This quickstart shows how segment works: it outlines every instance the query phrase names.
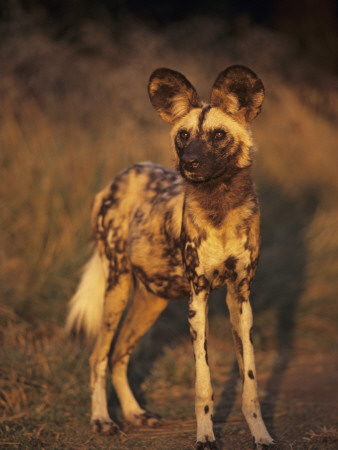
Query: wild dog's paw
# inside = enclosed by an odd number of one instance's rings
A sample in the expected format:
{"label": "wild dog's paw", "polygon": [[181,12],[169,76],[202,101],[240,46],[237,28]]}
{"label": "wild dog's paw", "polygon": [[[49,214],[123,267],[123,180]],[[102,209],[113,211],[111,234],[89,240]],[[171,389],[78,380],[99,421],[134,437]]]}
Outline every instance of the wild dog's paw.
{"label": "wild dog's paw", "polygon": [[161,425],[162,423],[161,417],[155,414],[145,411],[143,413],[139,414],[135,414],[131,417],[126,419],[129,421],[129,422],[136,426],[142,426],[157,427]]}
{"label": "wild dog's paw", "polygon": [[218,450],[219,448],[218,444],[217,444],[216,440],[212,441],[206,440],[208,441],[204,442],[198,441],[196,444],[196,450],[210,449],[214,450]]}
{"label": "wild dog's paw", "polygon": [[262,438],[258,441],[257,442],[253,436],[253,448],[257,450],[266,450],[274,448],[277,444],[277,442],[269,436],[265,438]]}
{"label": "wild dog's paw", "polygon": [[91,421],[91,425],[92,429],[93,432],[98,433],[105,435],[115,435],[119,433],[120,432],[120,428],[119,427],[116,423],[111,420],[108,420],[96,419]]}

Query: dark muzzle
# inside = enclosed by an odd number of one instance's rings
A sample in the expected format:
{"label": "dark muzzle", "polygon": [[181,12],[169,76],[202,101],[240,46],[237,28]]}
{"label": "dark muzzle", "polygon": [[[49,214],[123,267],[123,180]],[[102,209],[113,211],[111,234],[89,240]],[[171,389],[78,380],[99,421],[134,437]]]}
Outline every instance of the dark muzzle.
{"label": "dark muzzle", "polygon": [[205,142],[196,138],[195,140],[191,141],[184,150],[180,158],[180,163],[181,167],[184,171],[192,173],[200,168],[202,156],[205,149]]}

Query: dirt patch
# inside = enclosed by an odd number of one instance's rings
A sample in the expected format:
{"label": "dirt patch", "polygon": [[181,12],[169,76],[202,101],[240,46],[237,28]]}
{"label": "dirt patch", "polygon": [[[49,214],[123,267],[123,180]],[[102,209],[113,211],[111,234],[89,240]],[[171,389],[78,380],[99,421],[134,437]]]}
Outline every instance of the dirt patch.
{"label": "dirt patch", "polygon": [[[283,371],[268,372],[262,373],[259,379],[260,392],[262,399],[263,416],[269,429],[278,442],[276,449],[338,449],[338,416],[337,375],[338,363],[337,359],[329,355],[293,355],[288,355],[290,361]],[[195,441],[196,423],[194,419],[166,420],[160,428],[152,429],[147,428],[127,429],[119,440],[107,438],[106,443],[101,445],[111,448],[121,448],[192,449]],[[229,392],[229,401],[224,400],[218,405],[216,396],[216,418],[214,426],[220,448],[227,449],[245,449],[252,448],[251,437],[241,411],[241,399],[240,390],[237,386],[234,403]],[[282,367],[281,355],[275,361],[277,367]],[[237,379],[234,385],[238,386]]]}

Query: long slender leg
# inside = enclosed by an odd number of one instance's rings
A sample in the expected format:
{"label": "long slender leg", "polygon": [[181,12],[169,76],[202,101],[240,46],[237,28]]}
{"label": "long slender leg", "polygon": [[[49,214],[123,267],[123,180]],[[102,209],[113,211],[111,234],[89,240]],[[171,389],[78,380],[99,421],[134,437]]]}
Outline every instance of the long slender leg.
{"label": "long slender leg", "polygon": [[120,275],[114,287],[109,289],[106,293],[102,327],[90,360],[91,366],[91,383],[92,411],[91,422],[94,431],[112,435],[118,431],[117,425],[113,422],[109,416],[107,405],[106,390],[106,371],[111,343],[122,314],[126,306],[128,298],[131,282],[131,276],[128,272]]}
{"label": "long slender leg", "polygon": [[252,338],[253,322],[251,306],[249,302],[249,293],[238,295],[238,289],[232,285],[228,285],[227,302],[230,314],[230,318],[237,356],[243,385],[242,410],[248,424],[257,448],[261,448],[264,445],[273,444],[273,440],[267,430],[262,418],[257,389],[257,382],[254,353]]}
{"label": "long slender leg", "polygon": [[213,394],[209,367],[208,363],[207,346],[207,310],[208,292],[203,291],[198,294],[192,294],[189,303],[189,316],[190,332],[192,340],[194,352],[196,368],[195,391],[195,410],[197,422],[197,449],[208,448],[217,448],[213,428],[212,416],[213,412]]}
{"label": "long slender leg", "polygon": [[169,301],[152,294],[145,290],[144,286],[137,285],[135,291],[133,302],[119,333],[112,357],[112,380],[126,420],[136,425],[156,425],[160,420],[156,417],[148,413],[140,407],[131,390],[128,382],[127,371],[129,361],[132,351],[139,340],[151,326],[166,307]]}

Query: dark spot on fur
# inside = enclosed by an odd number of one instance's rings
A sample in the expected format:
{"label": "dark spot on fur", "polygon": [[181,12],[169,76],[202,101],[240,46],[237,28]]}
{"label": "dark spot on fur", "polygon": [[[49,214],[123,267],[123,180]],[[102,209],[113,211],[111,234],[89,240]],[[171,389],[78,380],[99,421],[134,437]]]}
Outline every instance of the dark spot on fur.
{"label": "dark spot on fur", "polygon": [[204,409],[205,414],[207,414],[209,411],[209,407],[207,404]]}
{"label": "dark spot on fur", "polygon": [[170,233],[172,225],[172,219],[173,211],[171,210],[168,211],[167,210],[164,216],[164,233],[168,242],[170,242],[172,238],[171,237],[171,233]]}
{"label": "dark spot on fur", "polygon": [[106,285],[106,293],[107,293],[112,290],[117,285],[119,278],[119,274],[114,270],[110,270],[107,280]]}
{"label": "dark spot on fur", "polygon": [[206,364],[209,365],[208,360],[207,345],[207,340],[205,337],[204,346],[205,354]]}
{"label": "dark spot on fur", "polygon": [[252,370],[249,370],[248,373],[249,378],[254,379],[254,375]]}
{"label": "dark spot on fur", "polygon": [[198,128],[198,130],[199,136],[202,132],[202,126],[204,121],[207,114],[211,108],[211,107],[212,106],[208,105],[203,108],[199,117]]}
{"label": "dark spot on fur", "polygon": [[205,276],[204,275],[200,275],[200,276],[195,275],[194,279],[193,280],[193,286],[194,290],[197,295],[204,290],[204,291],[208,291],[209,289],[209,282]]}
{"label": "dark spot on fur", "polygon": [[191,308],[188,313],[188,317],[191,318],[192,318],[196,315],[196,311],[195,310],[191,310]]}
{"label": "dark spot on fur", "polygon": [[256,272],[258,265],[258,258],[253,259],[255,260],[250,261],[252,262],[246,267],[246,270],[248,274],[250,277],[250,285],[252,280]]}
{"label": "dark spot on fur", "polygon": [[[166,276],[158,274],[149,275],[142,267],[134,265],[132,268],[134,276],[136,276],[145,286],[148,291],[154,294],[162,297],[168,299],[176,299],[189,298],[190,291],[191,289],[187,278],[183,278],[178,275],[168,273]],[[170,268],[168,268],[169,273]]]}
{"label": "dark spot on fur", "polygon": [[195,339],[196,341],[197,335],[196,329],[195,331],[191,326],[190,328],[190,332],[191,338],[194,342]]}
{"label": "dark spot on fur", "polygon": [[229,271],[228,274],[227,274],[230,281],[235,282],[238,276],[238,274],[237,273],[233,271]]}
{"label": "dark spot on fur", "polygon": [[250,330],[249,335],[251,344],[253,344],[253,327],[251,327]]}
{"label": "dark spot on fur", "polygon": [[163,259],[167,261],[167,266],[171,268],[182,265],[182,256],[181,247],[179,241],[175,240],[171,240],[166,246],[164,243],[163,248],[162,255]]}
{"label": "dark spot on fur", "polygon": [[238,295],[237,300],[240,305],[241,305],[248,300],[247,299],[247,298],[242,295]]}
{"label": "dark spot on fur", "polygon": [[229,257],[228,257],[224,264],[225,264],[225,266],[228,270],[233,271],[236,269],[236,265],[238,261],[239,260],[236,257],[232,256]]}
{"label": "dark spot on fur", "polygon": [[107,331],[111,331],[112,329],[112,323],[106,321],[104,325]]}
{"label": "dark spot on fur", "polygon": [[256,418],[257,418],[257,414],[255,413],[253,413],[253,417]]}
{"label": "dark spot on fur", "polygon": [[126,247],[126,243],[124,239],[118,239],[116,242],[115,248],[118,253],[123,253],[125,251]]}
{"label": "dark spot on fur", "polygon": [[246,284],[248,280],[246,279],[248,278],[244,278],[239,282],[238,287],[240,290],[244,285],[245,284]]}
{"label": "dark spot on fur", "polygon": [[[205,276],[203,275],[199,277],[199,286],[201,286],[204,290],[208,290],[210,286],[209,282]],[[208,298],[204,299],[207,300],[207,299]]]}
{"label": "dark spot on fur", "polygon": [[140,224],[142,221],[144,217],[144,211],[143,213],[142,209],[137,209],[134,215],[134,216],[133,220],[135,224]]}
{"label": "dark spot on fur", "polygon": [[185,261],[187,266],[195,268],[198,267],[199,263],[199,259],[197,251],[194,245],[189,244],[186,246],[185,253]]}
{"label": "dark spot on fur", "polygon": [[243,359],[243,346],[242,341],[236,330],[233,329],[232,331],[235,343],[237,350]]}
{"label": "dark spot on fur", "polygon": [[196,249],[192,244],[188,244],[185,249],[184,256],[185,263],[186,269],[186,273],[189,280],[190,281],[197,277],[195,270],[199,265],[199,259],[198,254]]}

